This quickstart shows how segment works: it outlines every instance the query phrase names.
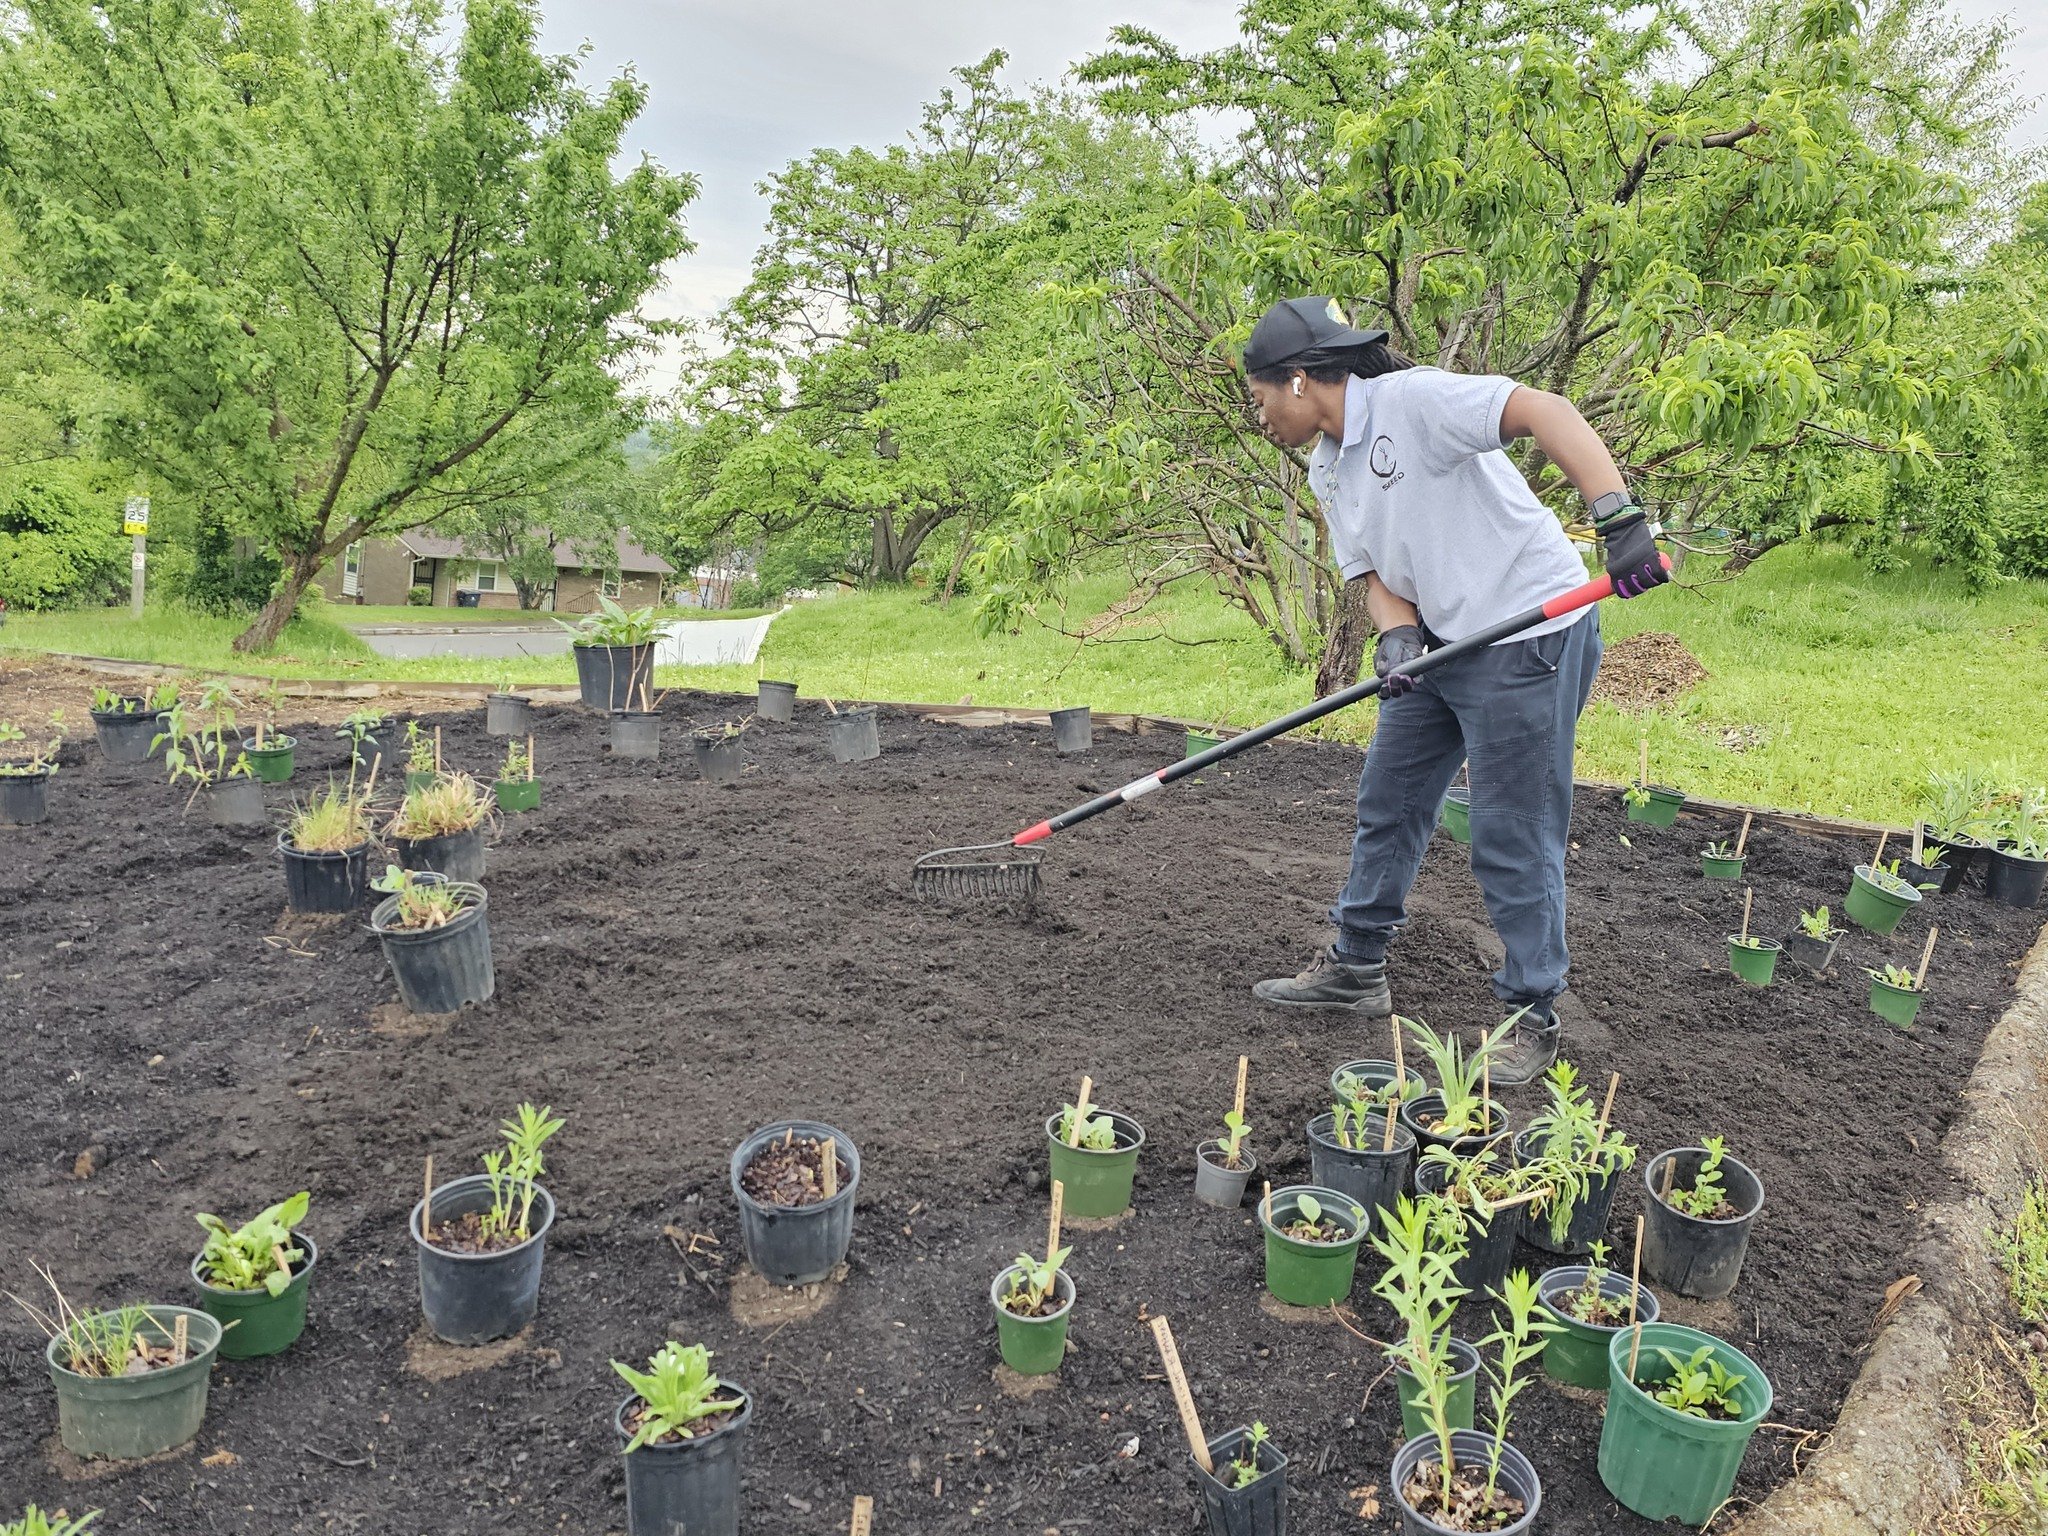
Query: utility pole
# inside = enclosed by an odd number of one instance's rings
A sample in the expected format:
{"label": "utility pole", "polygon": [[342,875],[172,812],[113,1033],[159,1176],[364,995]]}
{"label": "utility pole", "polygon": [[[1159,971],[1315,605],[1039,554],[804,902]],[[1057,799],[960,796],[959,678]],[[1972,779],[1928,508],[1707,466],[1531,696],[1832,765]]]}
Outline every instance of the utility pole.
{"label": "utility pole", "polygon": [[145,495],[134,495],[127,498],[124,507],[123,532],[132,537],[131,570],[131,617],[138,619],[142,616],[144,605],[146,552],[145,548],[151,499]]}

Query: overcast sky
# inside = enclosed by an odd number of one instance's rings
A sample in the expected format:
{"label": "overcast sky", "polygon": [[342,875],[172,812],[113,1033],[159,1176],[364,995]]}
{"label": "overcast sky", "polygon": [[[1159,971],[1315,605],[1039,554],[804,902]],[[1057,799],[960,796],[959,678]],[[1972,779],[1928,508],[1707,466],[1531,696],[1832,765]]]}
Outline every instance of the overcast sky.
{"label": "overcast sky", "polygon": [[[754,188],[769,173],[818,146],[878,145],[904,133],[954,68],[999,47],[1009,52],[1011,83],[1055,82],[1071,62],[1103,46],[1111,24],[1133,21],[1190,48],[1215,47],[1235,34],[1236,5],[1228,0],[773,0],[543,0],[546,48],[559,53],[589,44],[588,78],[609,78],[630,62],[650,89],[650,104],[628,139],[671,169],[695,171],[704,187],[686,215],[698,250],[675,265],[655,309],[665,315],[706,317],[742,286],[762,229],[766,206]],[[2029,16],[2010,58],[2023,95],[2034,99],[2020,137],[2035,146],[2048,142],[2048,21],[2040,6],[1997,0],[1949,0],[1963,17]],[[646,381],[657,388],[674,383],[672,363]]]}

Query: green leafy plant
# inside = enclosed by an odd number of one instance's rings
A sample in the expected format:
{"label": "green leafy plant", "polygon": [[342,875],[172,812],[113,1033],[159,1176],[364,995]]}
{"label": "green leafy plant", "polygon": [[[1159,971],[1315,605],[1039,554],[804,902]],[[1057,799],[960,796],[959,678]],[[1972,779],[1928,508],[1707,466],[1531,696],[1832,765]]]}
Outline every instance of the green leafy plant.
{"label": "green leafy plant", "polygon": [[[1331,1106],[1332,1134],[1340,1146],[1348,1150],[1365,1150],[1377,1145],[1383,1137],[1386,1118],[1392,1112],[1391,1103],[1375,1103],[1375,1095],[1369,1090],[1359,1096],[1341,1094]],[[1375,1138],[1374,1126],[1379,1127],[1382,1136]]]}
{"label": "green leafy plant", "polygon": [[640,1401],[639,1421],[625,1449],[627,1453],[663,1439],[688,1439],[698,1433],[698,1426],[711,1417],[738,1411],[743,1405],[743,1399],[717,1397],[721,1382],[710,1370],[710,1352],[702,1345],[683,1346],[671,1340],[650,1358],[648,1371],[641,1372],[615,1360],[612,1368],[628,1383]]}
{"label": "green leafy plant", "polygon": [[515,738],[508,741],[506,752],[497,777],[499,782],[528,782],[533,778],[532,755],[525,741]]}
{"label": "green leafy plant", "polygon": [[1720,860],[1731,860],[1738,857],[1734,843],[1727,840],[1714,840],[1705,845],[1703,851],[1704,857]]}
{"label": "green leafy plant", "polygon": [[0,1536],[84,1536],[90,1524],[101,1511],[95,1510],[74,1519],[61,1510],[46,1514],[31,1502],[19,1519],[0,1524]]}
{"label": "green leafy plant", "polygon": [[1736,947],[1749,950],[1759,950],[1767,947],[1769,941],[1760,935],[1731,935],[1730,940]]}
{"label": "green leafy plant", "polygon": [[1998,821],[1997,832],[2008,844],[2007,852],[2031,859],[2048,858],[2048,787],[2037,786],[2015,792],[2009,799],[2009,807]]}
{"label": "green leafy plant", "polygon": [[1223,1480],[1232,1489],[1240,1489],[1250,1486],[1261,1474],[1258,1464],[1260,1450],[1270,1441],[1270,1432],[1263,1422],[1254,1421],[1241,1445],[1240,1453],[1225,1466]]}
{"label": "green leafy plant", "polygon": [[1233,1109],[1224,1115],[1225,1135],[1221,1139],[1224,1156],[1224,1167],[1234,1169],[1238,1166],[1241,1145],[1249,1130],[1245,1116],[1240,1111]]}
{"label": "green leafy plant", "polygon": [[[53,713],[52,720],[53,734],[42,746],[30,748],[31,755],[26,761],[12,760],[0,762],[0,776],[31,776],[53,774],[58,771],[57,756],[63,740],[62,731],[58,729],[59,717]],[[0,747],[27,740],[27,732],[11,721],[0,720]]]}
{"label": "green leafy plant", "polygon": [[1672,1188],[1666,1197],[1667,1204],[1681,1213],[1699,1219],[1723,1219],[1719,1212],[1732,1209],[1725,1190],[1721,1167],[1725,1151],[1724,1137],[1708,1136],[1701,1142],[1706,1152],[1689,1189]]}
{"label": "green leafy plant", "polygon": [[1061,1142],[1092,1150],[1115,1150],[1116,1138],[1114,1123],[1107,1114],[1083,1116],[1080,1136],[1076,1142],[1073,1133],[1074,1122],[1078,1111],[1073,1104],[1064,1104],[1057,1127],[1058,1138]]}
{"label": "green leafy plant", "polygon": [[287,825],[287,839],[293,848],[302,852],[344,852],[368,842],[372,831],[368,795],[356,789],[352,782],[346,786],[329,785],[311,792],[303,803],[294,807]]}
{"label": "green leafy plant", "polygon": [[388,717],[384,712],[372,709],[365,709],[348,714],[334,734],[337,738],[348,740],[355,751],[359,752],[363,741],[387,723]]}
{"label": "green leafy plant", "polygon": [[1613,1126],[1604,1126],[1587,1090],[1581,1085],[1575,1065],[1560,1058],[1545,1075],[1546,1107],[1530,1120],[1526,1140],[1538,1169],[1538,1182],[1549,1185],[1552,1192],[1536,1204],[1548,1214],[1553,1242],[1563,1245],[1572,1216],[1590,1193],[1593,1183],[1634,1165],[1638,1150]]}
{"label": "green leafy plant", "polygon": [[1897,861],[1893,860],[1888,866],[1862,866],[1861,871],[1865,879],[1871,884],[1891,894],[1903,895],[1913,892],[1914,888],[1897,873]]}
{"label": "green leafy plant", "polygon": [[166,713],[177,705],[179,698],[179,689],[174,682],[165,682],[156,686],[147,696],[148,707],[152,713]]}
{"label": "green leafy plant", "polygon": [[598,610],[573,621],[558,618],[554,621],[572,636],[572,644],[581,647],[635,647],[649,643],[666,634],[670,626],[659,618],[656,609],[651,606],[629,611],[614,599],[600,596]]}
{"label": "green leafy plant", "polygon": [[1997,792],[1991,779],[1974,769],[1966,768],[1952,772],[1937,770],[1928,775],[1925,820],[1938,838],[1952,844],[1959,841],[1984,842],[1992,830],[1991,807]]}
{"label": "green leafy plant", "polygon": [[1517,1195],[1542,1186],[1543,1164],[1539,1161],[1511,1161],[1502,1157],[1495,1146],[1486,1146],[1466,1156],[1440,1144],[1426,1149],[1417,1167],[1441,1172],[1441,1187],[1425,1198],[1441,1199],[1468,1213],[1483,1230],[1489,1223],[1497,1207]]}
{"label": "green leafy plant", "polygon": [[1591,1244],[1585,1279],[1569,1293],[1558,1299],[1561,1308],[1580,1321],[1593,1326],[1616,1326],[1625,1311],[1617,1301],[1606,1293],[1605,1282],[1610,1272],[1606,1265],[1610,1248],[1606,1242],[1597,1240]]}
{"label": "green leafy plant", "polygon": [[1631,783],[1624,788],[1623,799],[1626,806],[1630,808],[1639,809],[1651,803],[1652,797],[1647,787],[1639,783]]}
{"label": "green leafy plant", "polygon": [[[1520,1371],[1542,1348],[1545,1335],[1561,1331],[1560,1326],[1541,1316],[1538,1304],[1539,1287],[1525,1269],[1510,1272],[1498,1294],[1501,1302],[1496,1329],[1479,1343],[1483,1370],[1488,1380],[1492,1440],[1488,1449],[1487,1499],[1491,1501],[1497,1488],[1500,1463],[1510,1427],[1512,1402],[1528,1384]],[[1487,1364],[1483,1358],[1488,1347],[1495,1351],[1495,1363]]]}
{"label": "green leafy plant", "polygon": [[496,696],[503,697],[513,696],[515,687],[515,681],[511,671],[499,671],[494,686]]}
{"label": "green leafy plant", "polygon": [[397,897],[396,926],[408,930],[432,929],[445,925],[468,907],[470,899],[437,875],[407,870],[395,864],[387,864],[385,872],[371,881],[372,889]]}
{"label": "green leafy plant", "polygon": [[561,1118],[551,1118],[547,1106],[537,1110],[529,1103],[521,1103],[514,1117],[501,1121],[501,1131],[507,1144],[504,1149],[485,1154],[483,1160],[493,1202],[480,1221],[484,1238],[502,1238],[524,1242],[530,1235],[530,1216],[538,1179],[545,1170],[541,1147],[566,1123]]}
{"label": "green leafy plant", "polygon": [[140,696],[126,695],[104,687],[96,686],[92,692],[90,709],[95,714],[136,714],[142,709],[144,701]]}
{"label": "green leafy plant", "polygon": [[1655,1401],[1682,1414],[1702,1419],[1739,1420],[1743,1411],[1736,1392],[1748,1379],[1714,1360],[1712,1345],[1702,1345],[1686,1358],[1667,1348],[1657,1350],[1670,1373],[1650,1394]]}
{"label": "green leafy plant", "polygon": [[1451,1138],[1492,1131],[1493,1107],[1480,1093],[1487,1065],[1502,1048],[1526,1009],[1519,1010],[1481,1040],[1469,1053],[1454,1032],[1440,1036],[1421,1019],[1403,1021],[1431,1066],[1443,1107],[1441,1115],[1431,1129],[1434,1134]]}
{"label": "green leafy plant", "polygon": [[1825,905],[1813,910],[1803,910],[1799,919],[1800,928],[1806,936],[1820,942],[1828,942],[1839,936],[1843,930],[1832,923],[1830,909]]}
{"label": "green leafy plant", "polygon": [[406,722],[405,731],[407,758],[407,772],[412,773],[437,773],[437,755],[432,734],[417,719]]}
{"label": "green leafy plant", "polygon": [[458,773],[438,777],[407,791],[386,828],[391,836],[412,840],[445,836],[478,827],[489,817],[492,801],[487,792],[470,775]]}
{"label": "green leafy plant", "polygon": [[1911,992],[1919,990],[1915,974],[1911,969],[1887,962],[1882,968],[1869,970],[1868,974],[1892,987]]}
{"label": "green leafy plant", "polygon": [[1389,1350],[1390,1358],[1416,1381],[1416,1405],[1437,1440],[1440,1460],[1447,1469],[1451,1464],[1450,1381],[1450,1323],[1460,1301],[1469,1293],[1455,1278],[1455,1253],[1447,1252],[1437,1238],[1431,1212],[1425,1205],[1401,1195],[1368,1239],[1387,1264],[1373,1291],[1391,1307],[1401,1327]]}
{"label": "green leafy plant", "polygon": [[261,1287],[274,1297],[286,1291],[293,1277],[290,1267],[306,1255],[292,1241],[293,1230],[304,1220],[310,1205],[310,1193],[303,1191],[264,1210],[240,1228],[232,1229],[218,1216],[201,1213],[194,1218],[208,1235],[200,1260],[202,1275],[213,1286],[226,1290],[247,1291]]}
{"label": "green leafy plant", "polygon": [[1002,1306],[1016,1315],[1028,1317],[1037,1315],[1055,1291],[1057,1277],[1072,1250],[1070,1246],[1059,1249],[1048,1258],[1041,1260],[1028,1253],[1020,1253],[1015,1262],[1008,1287],[1002,1295]]}
{"label": "green leafy plant", "polygon": [[176,700],[164,716],[164,728],[153,739],[152,746],[163,746],[167,780],[173,784],[188,779],[193,783],[193,798],[204,788],[239,777],[253,777],[253,766],[241,749],[236,727],[236,697],[225,684],[217,680],[206,682],[195,701]]}
{"label": "green leafy plant", "polygon": [[[1343,1072],[1338,1075],[1333,1086],[1339,1099],[1349,1104],[1359,1104],[1368,1109],[1384,1110],[1387,1105],[1403,1099],[1421,1096],[1421,1079],[1411,1073],[1405,1074],[1398,1085],[1392,1081],[1374,1086],[1355,1073]],[[1401,1025],[1405,1026],[1411,1021],[1401,1020]]]}

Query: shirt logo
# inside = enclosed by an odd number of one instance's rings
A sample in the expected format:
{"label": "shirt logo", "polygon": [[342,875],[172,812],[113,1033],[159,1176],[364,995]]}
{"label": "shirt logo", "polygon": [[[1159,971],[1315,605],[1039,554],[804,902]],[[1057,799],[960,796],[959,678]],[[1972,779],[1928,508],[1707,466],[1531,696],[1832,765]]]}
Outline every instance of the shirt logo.
{"label": "shirt logo", "polygon": [[1383,434],[1374,439],[1369,452],[1368,463],[1371,472],[1380,479],[1382,490],[1390,487],[1406,477],[1398,468],[1391,439]]}

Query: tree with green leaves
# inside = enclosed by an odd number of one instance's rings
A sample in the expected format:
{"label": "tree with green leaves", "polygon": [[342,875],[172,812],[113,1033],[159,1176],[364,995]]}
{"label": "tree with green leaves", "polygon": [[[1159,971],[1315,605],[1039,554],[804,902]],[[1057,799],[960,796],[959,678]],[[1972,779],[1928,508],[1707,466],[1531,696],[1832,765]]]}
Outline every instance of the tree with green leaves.
{"label": "tree with green leaves", "polygon": [[654,328],[640,308],[665,263],[689,248],[680,217],[697,184],[645,161],[618,174],[611,167],[646,91],[628,75],[592,95],[576,83],[575,61],[541,54],[532,0],[472,0],[456,26],[434,0],[16,0],[0,25],[0,201],[24,234],[22,257],[43,296],[28,318],[85,362],[105,387],[89,429],[111,454],[209,505],[276,553],[284,573],[237,649],[271,646],[316,573],[349,544],[497,498],[559,468],[555,423],[609,410]]}

